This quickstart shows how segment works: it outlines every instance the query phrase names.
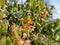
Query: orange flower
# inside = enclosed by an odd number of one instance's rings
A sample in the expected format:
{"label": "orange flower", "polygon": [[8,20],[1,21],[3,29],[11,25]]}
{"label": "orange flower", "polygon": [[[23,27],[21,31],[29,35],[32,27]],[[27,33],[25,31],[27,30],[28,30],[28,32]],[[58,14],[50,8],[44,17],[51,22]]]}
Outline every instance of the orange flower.
{"label": "orange flower", "polygon": [[28,28],[30,26],[27,24],[25,24],[21,27],[24,29]]}
{"label": "orange flower", "polygon": [[22,27],[22,31],[27,31],[25,30],[30,28],[30,25],[28,24],[24,24]]}
{"label": "orange flower", "polygon": [[48,13],[45,8],[44,11],[41,13],[45,16],[49,14]]}
{"label": "orange flower", "polygon": [[20,39],[17,39],[16,42],[16,44],[20,45]]}
{"label": "orange flower", "polygon": [[21,45],[25,42],[20,39],[17,39],[15,44],[20,45]]}
{"label": "orange flower", "polygon": [[22,29],[26,29],[26,25],[22,25]]}
{"label": "orange flower", "polygon": [[34,28],[36,27],[31,27],[30,32],[34,31]]}
{"label": "orange flower", "polygon": [[26,24],[32,24],[32,21],[29,19],[27,19],[26,22]]}
{"label": "orange flower", "polygon": [[27,23],[26,26],[29,30],[30,26],[29,23],[28,25]]}
{"label": "orange flower", "polygon": [[22,45],[26,45],[24,42]]}
{"label": "orange flower", "polygon": [[46,11],[41,13],[45,16],[48,15],[48,12]]}

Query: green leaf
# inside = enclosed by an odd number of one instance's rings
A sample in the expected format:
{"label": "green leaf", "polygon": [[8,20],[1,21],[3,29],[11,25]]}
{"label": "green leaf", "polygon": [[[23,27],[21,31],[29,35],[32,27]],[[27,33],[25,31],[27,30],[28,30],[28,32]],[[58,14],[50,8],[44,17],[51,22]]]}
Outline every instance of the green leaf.
{"label": "green leaf", "polygon": [[55,34],[55,39],[56,41],[60,41],[60,29],[59,29],[55,31],[54,36]]}
{"label": "green leaf", "polygon": [[10,38],[8,37],[7,36],[6,45],[13,45],[13,44]]}
{"label": "green leaf", "polygon": [[1,45],[6,45],[6,37],[4,37],[6,36],[2,37],[1,42],[0,41]]}
{"label": "green leaf", "polygon": [[34,40],[34,45],[38,45],[38,40]]}

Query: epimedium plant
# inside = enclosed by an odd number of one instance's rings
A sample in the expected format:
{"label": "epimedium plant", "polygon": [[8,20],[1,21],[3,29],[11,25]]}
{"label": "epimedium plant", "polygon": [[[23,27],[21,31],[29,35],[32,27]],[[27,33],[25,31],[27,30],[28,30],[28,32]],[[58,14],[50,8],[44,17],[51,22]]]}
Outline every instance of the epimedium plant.
{"label": "epimedium plant", "polygon": [[[50,41],[50,37],[53,36],[51,37],[57,41],[60,39],[60,35],[59,31],[60,29],[58,28],[60,28],[59,24],[59,20],[57,20],[54,22],[53,23],[49,21],[49,18],[52,12],[51,11],[48,7],[47,4],[45,4],[44,0],[26,0],[26,3],[22,4],[18,4],[16,0],[12,0],[14,1],[10,0],[10,4],[8,1],[9,0],[2,0],[4,1],[1,0],[0,3],[0,45],[51,45]],[[4,3],[3,5],[1,4]]]}

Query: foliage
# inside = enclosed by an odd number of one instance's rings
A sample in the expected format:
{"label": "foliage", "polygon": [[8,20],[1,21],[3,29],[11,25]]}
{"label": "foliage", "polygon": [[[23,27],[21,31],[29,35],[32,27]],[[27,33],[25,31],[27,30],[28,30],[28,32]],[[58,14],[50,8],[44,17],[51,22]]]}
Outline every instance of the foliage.
{"label": "foliage", "polygon": [[0,0],[0,45],[54,45],[50,43],[51,39],[58,42],[59,41],[60,43],[60,20],[58,20],[58,19],[53,22],[50,21],[49,18],[52,14],[52,7],[53,9],[52,5],[50,10],[47,5],[48,4],[45,4],[44,0],[27,0],[26,3],[22,4],[17,4],[17,1],[15,0],[10,0],[10,2],[6,1],[8,0],[2,0],[4,1]]}

